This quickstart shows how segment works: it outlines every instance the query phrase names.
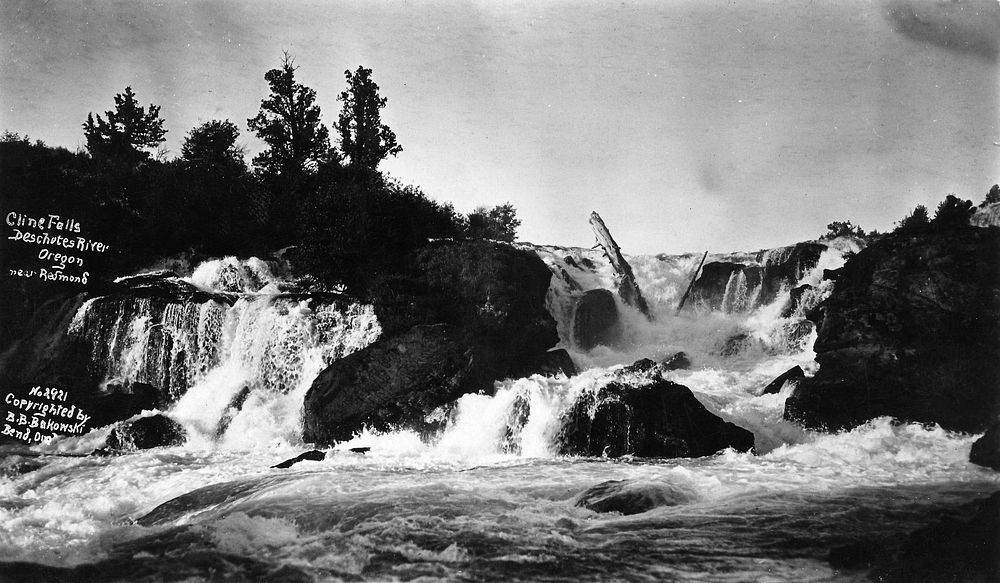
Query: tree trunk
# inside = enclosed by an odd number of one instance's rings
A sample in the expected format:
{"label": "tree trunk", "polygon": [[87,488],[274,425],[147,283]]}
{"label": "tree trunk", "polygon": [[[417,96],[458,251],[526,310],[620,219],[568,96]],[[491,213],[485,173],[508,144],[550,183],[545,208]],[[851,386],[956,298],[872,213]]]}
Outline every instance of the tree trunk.
{"label": "tree trunk", "polygon": [[653,319],[650,313],[648,305],[637,284],[631,267],[622,255],[618,245],[614,240],[605,224],[597,212],[592,212],[590,222],[594,230],[598,243],[603,249],[617,275],[618,287],[618,293],[625,303],[637,309],[651,321]]}

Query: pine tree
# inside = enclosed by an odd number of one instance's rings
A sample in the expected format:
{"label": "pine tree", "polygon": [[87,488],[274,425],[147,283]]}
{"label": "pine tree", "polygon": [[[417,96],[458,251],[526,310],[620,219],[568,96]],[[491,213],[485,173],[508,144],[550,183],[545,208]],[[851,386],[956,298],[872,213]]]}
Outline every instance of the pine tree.
{"label": "pine tree", "polygon": [[126,87],[124,92],[115,96],[115,111],[105,111],[106,119],[92,113],[88,114],[87,120],[83,125],[88,150],[92,156],[109,158],[132,163],[148,159],[150,154],[148,150],[155,148],[165,140],[164,120],[159,118],[160,107],[150,103],[148,111],[137,103],[132,87]]}
{"label": "pine tree", "polygon": [[249,127],[269,148],[253,159],[254,166],[264,174],[283,177],[293,182],[316,169],[319,164],[331,156],[328,129],[320,123],[321,110],[315,103],[316,95],[315,91],[295,81],[295,69],[292,58],[286,53],[281,68],[269,70],[263,78],[268,82],[271,94],[262,101],[259,113],[247,121]]}
{"label": "pine tree", "polygon": [[349,87],[337,97],[343,104],[336,128],[340,136],[340,151],[349,158],[348,166],[353,169],[375,171],[379,163],[389,155],[396,156],[403,148],[397,143],[395,133],[386,125],[381,122],[380,110],[386,106],[387,99],[379,95],[379,87],[371,77],[372,70],[359,66],[355,72],[344,71]]}

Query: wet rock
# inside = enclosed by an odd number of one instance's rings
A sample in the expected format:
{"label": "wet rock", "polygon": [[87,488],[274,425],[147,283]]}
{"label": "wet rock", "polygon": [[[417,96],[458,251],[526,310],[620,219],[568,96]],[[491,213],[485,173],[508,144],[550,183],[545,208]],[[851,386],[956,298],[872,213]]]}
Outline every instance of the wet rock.
{"label": "wet rock", "polygon": [[985,434],[974,442],[971,448],[969,461],[978,465],[990,468],[996,470],[1000,470],[1000,422],[993,425],[987,430]]}
{"label": "wet rock", "polygon": [[785,417],[811,428],[846,429],[876,417],[889,416],[906,421],[937,423],[947,430],[980,433],[1000,417],[1000,341],[1000,229],[965,228],[928,229],[915,233],[893,233],[874,243],[849,260],[825,305],[814,348],[820,368],[814,377],[802,380],[786,402]]}
{"label": "wet rock", "polygon": [[568,352],[564,349],[554,349],[545,353],[544,357],[541,363],[537,368],[536,373],[543,375],[552,376],[560,374],[567,376],[575,376],[578,372],[574,363]]}
{"label": "wet rock", "polygon": [[760,394],[776,394],[781,390],[786,382],[793,381],[806,377],[801,367],[797,365],[777,377],[773,380],[762,390]]}
{"label": "wet rock", "polygon": [[290,467],[293,465],[302,461],[323,461],[326,457],[326,453],[321,450],[311,450],[289,459],[270,467],[274,468],[285,469]]}
{"label": "wet rock", "polygon": [[915,531],[908,536],[901,552],[887,565],[879,567],[869,576],[874,580],[895,583],[956,581],[969,582],[990,582],[1000,580],[1000,496],[999,491],[978,504],[976,514],[969,521],[948,516],[936,523]]}
{"label": "wet rock", "polygon": [[691,361],[685,352],[678,352],[662,361],[661,366],[663,369],[668,371],[673,370],[685,370],[691,368]]}
{"label": "wet rock", "polygon": [[712,310],[732,312],[743,312],[773,302],[781,290],[795,285],[803,275],[815,266],[826,245],[819,243],[800,243],[795,246],[758,253],[756,258],[758,265],[724,262],[712,262],[705,264],[692,289],[691,300]]}
{"label": "wet rock", "polygon": [[808,291],[812,290],[813,286],[808,284],[804,284],[793,288],[790,292],[789,299],[787,305],[783,308],[781,316],[784,318],[788,318],[799,309],[803,295]]}
{"label": "wet rock", "polygon": [[116,385],[110,386],[111,392],[95,395],[81,404],[84,409],[93,416],[90,422],[91,427],[103,427],[132,417],[145,411],[163,408],[165,403],[161,390],[147,383],[135,382],[126,386]]}
{"label": "wet rock", "polygon": [[186,441],[186,430],[177,422],[163,415],[148,416],[120,424],[114,428],[107,438],[106,447],[115,452],[125,453],[154,448],[181,445]]}
{"label": "wet rock", "polygon": [[380,430],[386,430],[401,425],[419,428],[424,426],[427,413],[467,393],[489,388],[499,371],[489,365],[490,355],[481,353],[468,333],[453,326],[440,324],[415,327],[405,333],[382,339],[363,349],[334,362],[316,378],[306,396],[304,404],[304,441],[325,445],[348,440],[365,426]]}
{"label": "wet rock", "polygon": [[576,497],[573,505],[601,513],[616,512],[626,516],[646,512],[658,507],[674,506],[689,502],[696,497],[691,490],[668,484],[637,483],[623,480],[613,480],[598,484],[588,489]]}
{"label": "wet rock", "polygon": [[616,457],[627,455],[642,457],[697,457],[711,455],[727,448],[748,452],[754,448],[754,437],[751,432],[724,421],[707,410],[686,387],[661,378],[654,372],[643,379],[630,378],[628,382],[613,381],[595,391],[584,393],[562,418],[559,441],[561,454]]}
{"label": "wet rock", "polygon": [[835,270],[823,269],[823,279],[828,280],[837,281],[843,273],[843,268],[833,269]]}
{"label": "wet rock", "polygon": [[605,289],[595,289],[586,291],[577,301],[573,319],[573,342],[579,349],[588,351],[600,345],[613,347],[620,341],[622,333],[618,309],[613,292]]}
{"label": "wet rock", "polygon": [[648,358],[644,358],[636,361],[632,364],[623,368],[621,372],[627,374],[632,374],[647,373],[651,371],[658,371],[659,364],[653,360]]}
{"label": "wet rock", "polygon": [[749,333],[744,332],[740,332],[728,338],[723,344],[719,351],[719,354],[726,357],[732,357],[747,351],[753,346],[753,339]]}
{"label": "wet rock", "polygon": [[35,457],[28,457],[15,454],[13,455],[8,455],[0,459],[0,477],[11,479],[37,470],[45,466],[45,462],[40,460]]}
{"label": "wet rock", "polygon": [[386,283],[375,298],[376,313],[383,328],[383,337],[363,350],[336,361],[318,376],[304,399],[304,440],[325,445],[348,439],[365,425],[378,429],[405,426],[425,433],[435,424],[426,419],[430,412],[465,394],[492,390],[494,380],[527,376],[552,365],[548,351],[559,341],[556,326],[545,305],[552,272],[536,254],[499,243],[483,241],[434,241],[417,253],[411,272]]}

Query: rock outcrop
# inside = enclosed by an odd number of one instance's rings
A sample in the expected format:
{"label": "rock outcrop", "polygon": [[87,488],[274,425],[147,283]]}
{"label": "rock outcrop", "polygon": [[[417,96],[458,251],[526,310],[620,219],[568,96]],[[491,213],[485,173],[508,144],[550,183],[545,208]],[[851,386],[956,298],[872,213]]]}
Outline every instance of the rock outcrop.
{"label": "rock outcrop", "polygon": [[144,417],[128,422],[124,422],[113,429],[106,442],[106,449],[116,453],[126,453],[153,448],[180,445],[186,441],[187,435],[185,429],[177,422],[163,415],[156,415],[148,417]]}
{"label": "rock outcrop", "polygon": [[969,461],[975,464],[1000,471],[1000,422],[997,422],[987,430],[985,434],[974,442],[971,448]]}
{"label": "rock outcrop", "polygon": [[576,302],[573,318],[573,342],[576,347],[587,352],[600,345],[614,347],[620,342],[622,335],[622,326],[619,319],[619,313],[614,295],[611,291],[604,289],[592,289],[584,293]]}
{"label": "rock outcrop", "polygon": [[437,426],[424,420],[431,411],[465,394],[492,390],[494,380],[528,375],[551,365],[551,356],[546,352],[559,341],[555,323],[546,308],[545,299],[552,274],[537,255],[502,244],[482,241],[435,241],[419,253],[411,273],[387,283],[374,303],[385,334],[372,345],[333,363],[317,377],[304,399],[304,440],[326,446],[349,438],[366,426],[382,430],[403,425],[427,432]]}
{"label": "rock outcrop", "polygon": [[574,499],[574,505],[600,513],[616,512],[626,516],[646,512],[658,507],[674,506],[690,502],[698,497],[690,489],[674,486],[668,483],[662,484],[646,483],[623,480],[612,480],[595,485],[580,494]]}
{"label": "rock outcrop", "polygon": [[1000,416],[1000,274],[1000,228],[981,229],[961,226],[887,235],[852,258],[843,269],[831,296],[811,316],[820,325],[814,348],[820,369],[814,377],[802,380],[786,402],[785,417],[811,428],[843,429],[853,427],[878,416],[891,416],[906,421],[932,422],[952,431],[982,432]]}
{"label": "rock outcrop", "polygon": [[800,243],[791,247],[759,253],[757,257],[758,264],[749,264],[725,262],[710,262],[704,265],[700,277],[695,281],[689,301],[713,310],[731,312],[743,312],[773,302],[782,288],[789,288],[795,285],[805,273],[814,267],[826,245],[819,243]]}
{"label": "rock outcrop", "polygon": [[728,448],[744,452],[754,449],[754,437],[751,432],[724,421],[707,410],[687,387],[663,379],[655,362],[640,361],[631,367],[627,367],[620,372],[620,378],[580,397],[563,417],[559,440],[561,454],[616,457],[626,455],[669,458],[708,456]]}
{"label": "rock outcrop", "polygon": [[805,376],[804,372],[800,366],[795,366],[777,377],[772,381],[762,390],[760,394],[776,394],[781,390],[786,382],[793,381],[797,381]]}

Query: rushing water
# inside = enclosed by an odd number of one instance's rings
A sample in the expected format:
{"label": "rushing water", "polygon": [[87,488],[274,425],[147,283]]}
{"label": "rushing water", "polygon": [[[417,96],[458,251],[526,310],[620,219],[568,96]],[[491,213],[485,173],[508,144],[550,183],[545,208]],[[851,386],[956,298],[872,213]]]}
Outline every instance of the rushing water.
{"label": "rushing water", "polygon": [[[571,327],[573,288],[613,287],[610,266],[595,252],[577,249],[534,248],[556,273],[548,299],[565,346],[585,371],[574,378],[537,376],[498,383],[493,395],[468,395],[459,400],[444,431],[428,444],[409,431],[360,435],[330,451],[323,462],[303,462],[284,470],[269,467],[309,447],[299,441],[302,396],[323,365],[372,341],[379,333],[370,308],[284,298],[261,264],[224,261],[196,269],[187,280],[202,288],[240,295],[230,307],[116,307],[109,351],[97,355],[112,378],[137,381],[163,372],[143,366],[153,349],[175,358],[180,343],[186,356],[185,389],[168,411],[185,425],[192,437],[186,445],[109,458],[43,456],[40,470],[0,476],[0,556],[10,577],[29,572],[20,562],[75,570],[46,572],[67,580],[577,580],[827,581],[863,579],[864,572],[835,572],[825,559],[831,546],[899,535],[931,521],[930,510],[950,509],[999,488],[997,475],[966,462],[973,437],[882,419],[837,436],[808,432],[780,418],[790,386],[775,395],[758,394],[770,380],[796,363],[813,374],[812,332],[803,331],[801,310],[781,318],[789,289],[770,305],[756,305],[754,291],[733,280],[725,292],[740,300],[721,313],[694,307],[674,316],[674,309],[700,257],[633,257],[631,261],[656,318],[651,322],[622,306],[628,325],[622,345],[583,353],[573,350]],[[570,458],[554,455],[558,417],[579,395],[598,386],[638,357],[661,359],[681,349],[691,357],[692,368],[662,374],[691,388],[709,410],[755,433],[758,455],[727,452],[708,458],[667,460]],[[637,514],[597,513],[576,504],[587,489],[613,479],[621,492],[652,502],[653,509]],[[821,271],[838,267],[853,243],[845,240],[827,250],[799,282],[814,284],[806,308],[828,292]],[[100,445],[107,431],[35,447],[42,452],[87,452]],[[221,433],[218,424],[237,392],[250,386],[247,400]],[[748,339],[736,353],[724,356],[720,348],[736,333]],[[165,348],[152,331],[169,327],[178,341]],[[750,263],[770,260],[757,254],[713,258]],[[78,312],[77,333],[83,332],[91,303]],[[355,445],[372,448],[366,456],[347,451]]]}

